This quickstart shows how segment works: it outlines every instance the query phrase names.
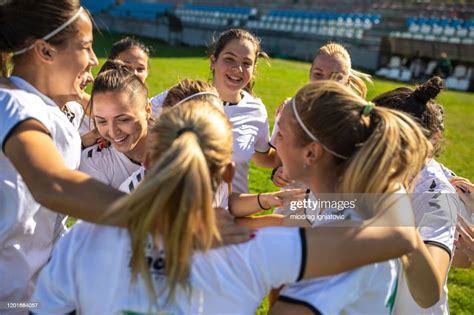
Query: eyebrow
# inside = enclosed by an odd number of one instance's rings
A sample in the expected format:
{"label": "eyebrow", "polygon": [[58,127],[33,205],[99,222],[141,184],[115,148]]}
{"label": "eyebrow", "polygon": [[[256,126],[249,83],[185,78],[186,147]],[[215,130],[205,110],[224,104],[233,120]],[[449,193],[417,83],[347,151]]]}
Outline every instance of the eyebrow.
{"label": "eyebrow", "polygon": [[[239,57],[237,55],[232,52],[228,51],[228,52],[223,53],[223,55],[227,55],[227,54],[231,55],[235,57]],[[253,60],[247,57],[244,57],[244,60],[253,62]]]}
{"label": "eyebrow", "polygon": [[90,40],[81,40],[80,43],[84,45],[87,44],[93,43],[93,39],[88,39]]}
{"label": "eyebrow", "polygon": [[[116,116],[113,118],[115,119],[119,118],[123,116],[129,117],[129,115],[127,114],[121,114]],[[106,119],[100,116],[96,115],[94,115],[95,118],[102,119],[106,120]]]}

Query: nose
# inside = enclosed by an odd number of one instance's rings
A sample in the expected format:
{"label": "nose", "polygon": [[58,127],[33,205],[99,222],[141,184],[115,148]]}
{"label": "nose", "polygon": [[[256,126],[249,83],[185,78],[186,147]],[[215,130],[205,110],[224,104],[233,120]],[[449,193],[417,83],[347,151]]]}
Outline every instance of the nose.
{"label": "nose", "polygon": [[108,126],[108,130],[107,132],[109,136],[110,139],[114,139],[117,138],[120,133],[120,129],[116,123],[115,122],[111,122]]}
{"label": "nose", "polygon": [[97,66],[99,63],[98,59],[93,49],[91,47],[90,60],[90,65],[93,66]]}

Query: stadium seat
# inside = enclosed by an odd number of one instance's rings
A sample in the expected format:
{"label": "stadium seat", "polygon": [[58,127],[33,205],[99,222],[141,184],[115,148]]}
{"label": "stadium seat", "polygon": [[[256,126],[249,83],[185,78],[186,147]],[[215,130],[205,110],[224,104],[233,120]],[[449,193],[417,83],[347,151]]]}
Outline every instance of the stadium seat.
{"label": "stadium seat", "polygon": [[464,91],[468,89],[469,87],[470,80],[472,73],[472,68],[467,69],[464,65],[457,65],[454,70],[453,75],[447,78],[445,82],[446,87],[449,89],[464,90]]}
{"label": "stadium seat", "polygon": [[376,75],[389,78],[396,79],[399,77],[401,65],[401,58],[398,56],[392,56],[390,59],[389,63],[387,66],[380,69],[376,71]]}

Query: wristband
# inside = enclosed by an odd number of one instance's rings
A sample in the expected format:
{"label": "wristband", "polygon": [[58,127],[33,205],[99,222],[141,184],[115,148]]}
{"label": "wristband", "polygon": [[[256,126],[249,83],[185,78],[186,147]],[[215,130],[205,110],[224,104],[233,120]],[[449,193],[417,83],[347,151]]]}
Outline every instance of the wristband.
{"label": "wristband", "polygon": [[259,207],[263,210],[267,210],[271,209],[271,205],[269,208],[264,208],[261,203],[260,201],[260,197],[261,193],[258,193],[257,195],[257,199]]}

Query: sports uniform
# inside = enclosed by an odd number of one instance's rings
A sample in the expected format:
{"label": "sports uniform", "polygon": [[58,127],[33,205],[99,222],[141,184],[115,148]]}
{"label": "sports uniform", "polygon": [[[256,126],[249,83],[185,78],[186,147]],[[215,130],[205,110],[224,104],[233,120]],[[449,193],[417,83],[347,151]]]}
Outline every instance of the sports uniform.
{"label": "sports uniform", "polygon": [[[121,192],[122,191],[126,193],[131,193],[139,184],[145,177],[145,169],[142,165],[141,167],[126,179],[118,188]],[[229,193],[228,184],[223,182],[219,186],[214,196],[213,205],[215,207],[221,207],[228,211],[228,205]]]}
{"label": "sports uniform", "polygon": [[[457,220],[457,211],[463,207],[454,190],[446,176],[449,172],[433,159],[422,170],[416,182],[413,194],[412,203],[415,216],[415,222],[420,234],[426,245],[437,246],[446,251],[452,260],[456,224]],[[424,309],[418,306],[411,296],[404,276],[402,275],[399,279],[397,298],[394,310],[394,314],[449,314],[449,310],[447,300],[447,285],[445,280],[442,297],[438,303],[430,308]]]}
{"label": "sports uniform", "polygon": [[81,141],[77,131],[53,100],[44,95],[26,81],[13,75],[10,79],[12,87],[0,85],[0,144],[2,148],[0,156],[0,301],[17,302],[28,302],[34,288],[38,271],[49,259],[54,242],[65,230],[64,222],[65,217],[42,206],[35,201],[22,178],[8,158],[3,153],[5,143],[13,129],[19,124],[29,119],[34,119],[40,122],[47,130],[58,151],[64,159],[65,166],[71,169],[77,169],[80,159],[80,153]]}
{"label": "sports uniform", "polygon": [[91,118],[85,114],[84,110],[81,104],[77,102],[73,101],[71,102],[66,103],[65,108],[68,108],[69,110],[73,115],[71,122],[79,132],[81,136],[88,133],[94,129],[94,127],[90,120],[91,120]]}
{"label": "sports uniform", "polygon": [[131,160],[124,154],[118,151],[112,146],[101,149],[98,144],[97,144],[83,150],[82,152],[79,170],[88,174],[98,180],[115,188],[118,188],[131,174],[139,169],[141,165]]}
{"label": "sports uniform", "polygon": [[152,106],[152,114],[153,118],[157,118],[162,112],[163,108],[163,104],[165,99],[168,94],[168,90],[165,90],[159,94],[149,99],[150,102]]}
{"label": "sports uniform", "polygon": [[[285,286],[281,292],[279,300],[285,302],[304,305],[309,308],[316,314],[390,314],[393,306],[397,288],[397,276],[399,266],[395,260],[382,262],[368,265],[346,272],[331,276],[307,280]],[[352,209],[339,210],[335,209],[305,209],[304,212],[312,226],[318,226],[336,220],[344,220],[361,221],[362,219],[358,213]],[[314,196],[310,195],[315,201]]]}
{"label": "sports uniform", "polygon": [[224,103],[224,112],[229,119],[232,125],[233,135],[233,152],[232,159],[236,164],[235,175],[233,181],[233,190],[238,193],[248,193],[248,179],[249,163],[254,153],[259,152],[264,153],[270,151],[269,138],[269,126],[266,108],[260,99],[254,97],[242,90],[242,98],[238,104],[234,104]]}
{"label": "sports uniform", "polygon": [[95,225],[83,222],[75,225],[56,247],[51,260],[41,273],[38,280],[38,285],[32,300],[39,302],[39,308],[32,310],[38,314],[66,314],[74,310],[82,314],[122,314],[126,312],[155,314],[160,312],[172,314],[253,314],[270,289],[286,283],[298,281],[304,273],[305,259],[305,241],[304,230],[296,228],[270,228],[259,230],[254,239],[244,243],[213,249],[206,253],[196,253],[192,258],[189,281],[191,286],[190,296],[178,287],[175,300],[166,306],[166,280],[164,270],[166,262],[162,248],[155,248],[148,243],[145,251],[157,297],[151,304],[143,280],[140,276],[136,282],[132,282],[130,269],[131,247],[129,234],[126,229]]}

